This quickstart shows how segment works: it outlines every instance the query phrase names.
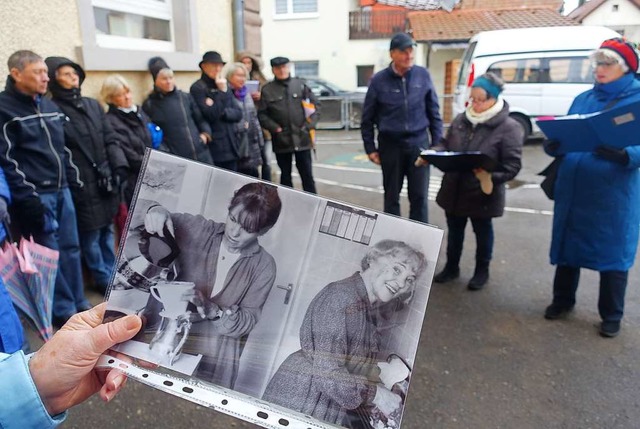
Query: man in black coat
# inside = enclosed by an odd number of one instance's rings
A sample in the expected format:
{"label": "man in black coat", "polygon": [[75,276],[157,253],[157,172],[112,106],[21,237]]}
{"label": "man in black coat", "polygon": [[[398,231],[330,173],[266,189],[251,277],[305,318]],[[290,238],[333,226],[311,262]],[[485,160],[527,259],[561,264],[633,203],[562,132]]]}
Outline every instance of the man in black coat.
{"label": "man in black coat", "polygon": [[222,76],[222,69],[225,63],[219,53],[215,51],[207,51],[199,65],[202,71],[201,78],[191,86],[190,92],[197,105],[211,128],[211,141],[208,145],[215,165],[235,172],[238,168],[240,137],[236,132],[236,123],[243,119],[243,111],[235,101],[233,93]]}
{"label": "man in black coat", "polygon": [[115,263],[115,248],[113,222],[119,201],[119,186],[127,177],[127,162],[116,135],[106,119],[104,110],[97,100],[81,96],[80,87],[85,77],[84,71],[79,65],[64,57],[48,57],[45,61],[47,65],[50,81],[49,88],[53,100],[67,117],[64,125],[65,145],[71,151],[84,186],[71,188],[77,216],[80,244],[83,259],[92,275],[95,286],[105,294]]}
{"label": "man in black coat", "polygon": [[[302,79],[290,77],[289,59],[284,57],[276,57],[270,60],[275,79],[263,87],[261,93],[261,100],[258,115],[261,125],[271,133],[274,153],[281,171],[281,184],[292,187],[292,160],[295,155],[296,166],[300,175],[304,191],[316,194],[316,188],[312,173],[312,163],[311,150],[313,146],[312,132],[314,132],[320,113],[320,105]],[[302,100],[306,100],[315,107],[315,112],[306,114],[302,104]]]}
{"label": "man in black coat", "polygon": [[4,130],[0,135],[0,165],[4,171],[12,196],[12,224],[26,237],[33,236],[36,242],[59,251],[58,271],[56,276],[52,311],[54,324],[61,326],[66,319],[77,312],[88,309],[90,305],[84,295],[76,219],[76,213],[68,185],[82,186],[77,169],[64,145],[64,129],[65,116],[53,102],[43,96],[49,81],[46,64],[39,55],[27,50],[19,50],[10,56],[7,64],[10,74],[7,79],[6,89],[0,95],[0,127]]}

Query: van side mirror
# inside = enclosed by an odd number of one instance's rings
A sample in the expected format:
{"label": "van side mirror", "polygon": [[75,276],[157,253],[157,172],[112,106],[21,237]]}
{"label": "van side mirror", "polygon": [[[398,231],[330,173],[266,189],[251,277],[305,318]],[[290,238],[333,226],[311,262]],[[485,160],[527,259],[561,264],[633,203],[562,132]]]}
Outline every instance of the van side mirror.
{"label": "van side mirror", "polygon": [[321,90],[320,92],[320,96],[329,96],[331,95],[329,91],[327,90]]}

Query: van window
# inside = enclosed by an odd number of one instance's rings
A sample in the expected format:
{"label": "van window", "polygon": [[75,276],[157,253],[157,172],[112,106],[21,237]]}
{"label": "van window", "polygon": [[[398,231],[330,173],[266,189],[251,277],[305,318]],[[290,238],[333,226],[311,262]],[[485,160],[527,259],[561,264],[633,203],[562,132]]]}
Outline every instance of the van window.
{"label": "van window", "polygon": [[488,70],[498,75],[507,83],[589,83],[593,82],[591,65],[588,57],[581,56],[579,57],[566,57],[534,58],[502,61],[496,62],[489,67]]}

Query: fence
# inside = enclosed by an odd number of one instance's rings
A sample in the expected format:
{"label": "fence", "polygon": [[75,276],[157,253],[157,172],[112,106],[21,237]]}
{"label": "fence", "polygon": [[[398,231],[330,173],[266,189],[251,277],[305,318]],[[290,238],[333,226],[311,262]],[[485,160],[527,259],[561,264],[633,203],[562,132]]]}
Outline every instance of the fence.
{"label": "fence", "polygon": [[[317,129],[347,129],[359,129],[360,125],[365,94],[351,94],[346,96],[317,97],[321,103],[321,112],[320,119],[317,125]],[[447,126],[453,118],[451,111],[453,95],[449,94],[439,97],[440,113]]]}

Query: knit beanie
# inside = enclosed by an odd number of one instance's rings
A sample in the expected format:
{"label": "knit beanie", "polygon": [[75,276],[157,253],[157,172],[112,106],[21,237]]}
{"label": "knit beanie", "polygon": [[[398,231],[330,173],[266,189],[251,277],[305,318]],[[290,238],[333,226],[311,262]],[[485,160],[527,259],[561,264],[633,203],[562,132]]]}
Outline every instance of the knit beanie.
{"label": "knit beanie", "polygon": [[624,62],[628,68],[627,73],[637,73],[639,62],[638,53],[633,45],[624,38],[613,38],[604,41],[596,53],[603,50],[617,54]]}
{"label": "knit beanie", "polygon": [[158,57],[152,57],[148,62],[148,69],[152,76],[154,83],[157,76],[160,71],[164,69],[171,69],[162,57],[156,56]]}
{"label": "knit beanie", "polygon": [[484,90],[488,94],[489,98],[497,99],[499,95],[502,91],[502,87],[497,83],[493,81],[485,75],[480,76],[474,80],[471,87],[478,87]]}

